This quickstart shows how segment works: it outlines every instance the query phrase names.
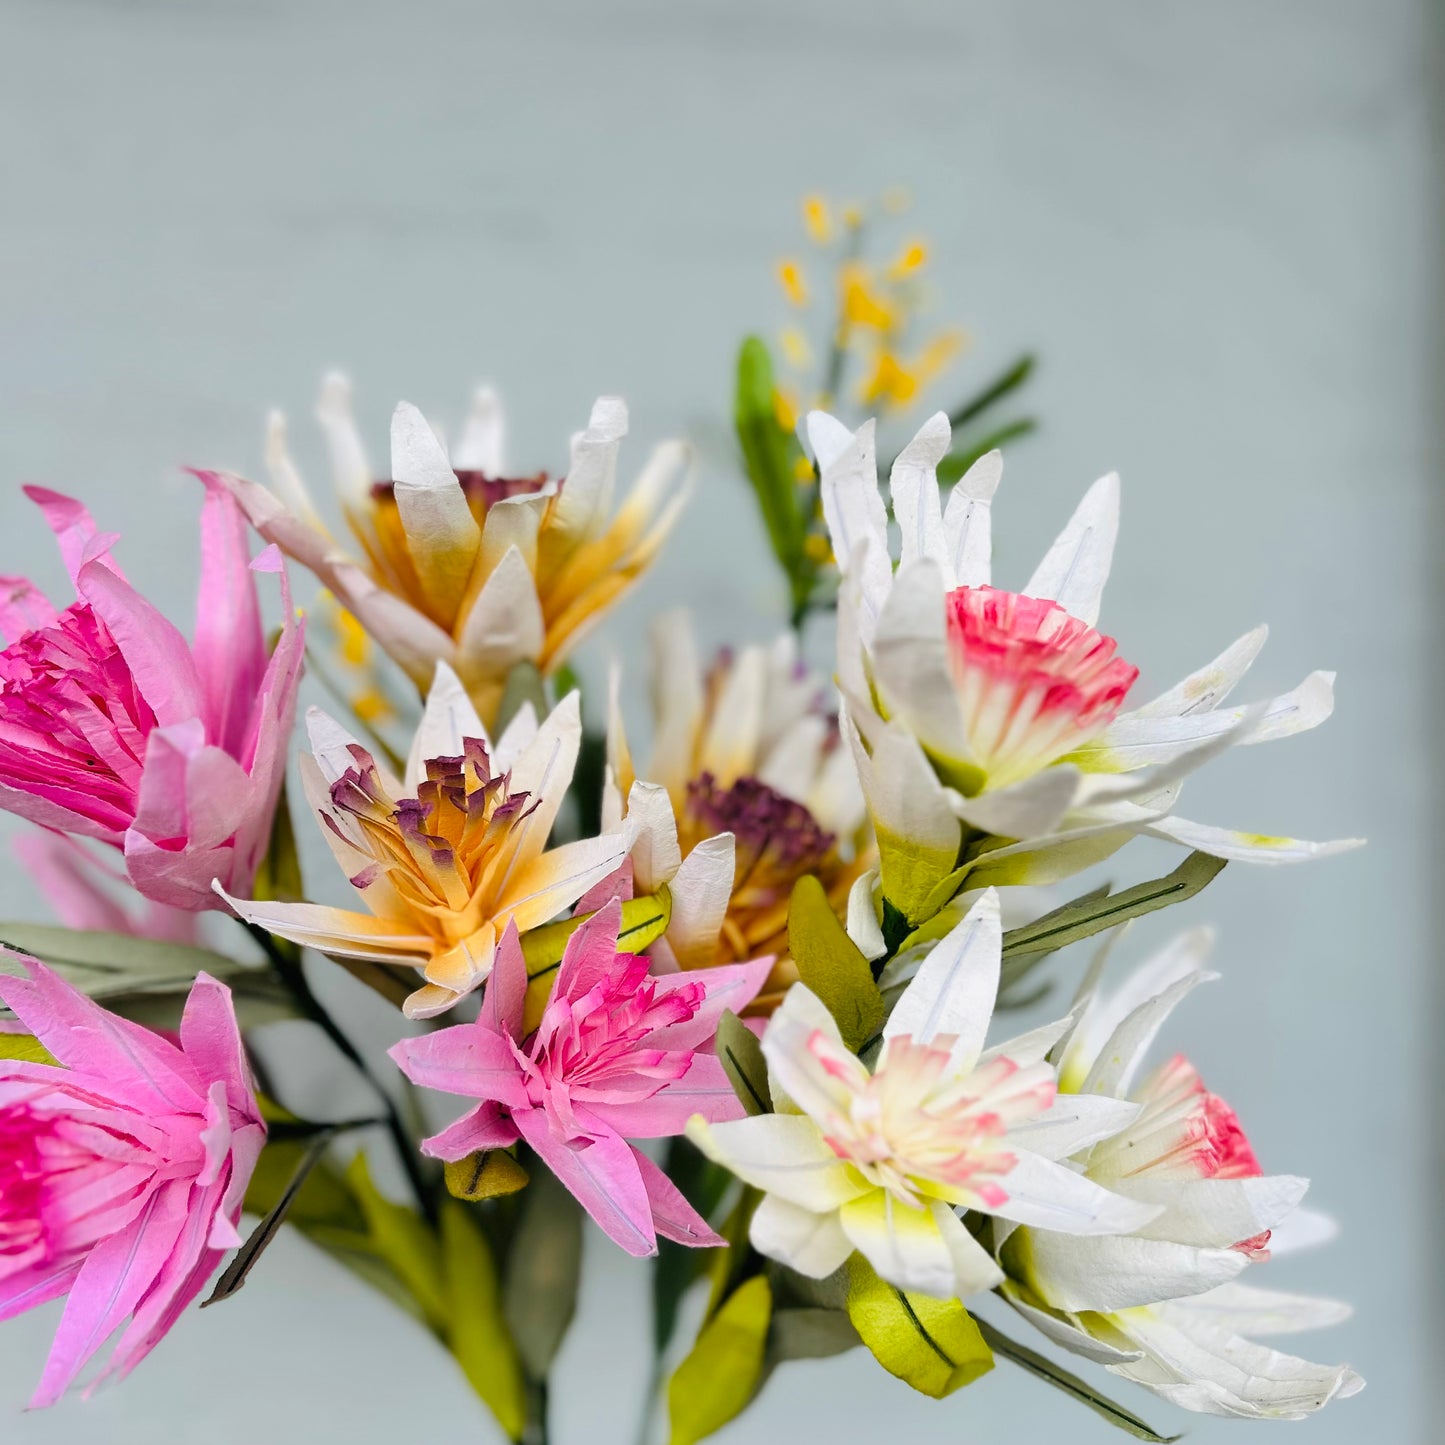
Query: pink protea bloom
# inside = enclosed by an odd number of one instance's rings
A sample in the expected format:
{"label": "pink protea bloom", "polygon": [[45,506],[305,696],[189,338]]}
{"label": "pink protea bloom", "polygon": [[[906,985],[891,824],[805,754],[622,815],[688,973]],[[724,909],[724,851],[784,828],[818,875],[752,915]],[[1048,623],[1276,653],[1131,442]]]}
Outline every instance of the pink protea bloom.
{"label": "pink protea bloom", "polygon": [[723,1009],[741,1010],[759,991],[771,965],[771,959],[653,977],[646,957],[617,951],[621,904],[614,899],[578,928],[567,944],[550,1000],[535,1033],[523,1034],[528,974],[514,923],[503,935],[477,1021],[398,1043],[390,1054],[413,1083],[481,1101],[456,1123],[423,1143],[423,1152],[446,1161],[525,1140],[614,1241],[635,1257],[655,1254],[658,1235],[693,1247],[723,1244],[655,1163],[627,1140],[679,1135],[693,1114],[716,1122],[744,1116],[712,1045]]}
{"label": "pink protea bloom", "polygon": [[213,1275],[224,1252],[240,1243],[237,1230],[244,1194],[265,1137],[228,989],[204,973],[196,979],[184,1012],[177,1044],[100,1008],[39,963],[26,960],[27,978],[0,976],[0,998],[50,1053],[56,1064],[0,1059],[0,1320],[62,1296],[69,1296],[32,1408],[55,1404],[105,1342],[129,1318],[101,1377],[125,1375],[147,1355]]}
{"label": "pink protea bloom", "polygon": [[1058,603],[982,586],[964,586],[946,594],[946,617],[950,664],[973,762],[985,772],[991,789],[1027,778],[1101,733],[1118,714],[1139,670],[1116,655],[1116,641],[1073,616]]}
{"label": "pink protea bloom", "polygon": [[280,553],[270,547],[251,564],[244,518],[227,491],[205,473],[206,496],[201,523],[201,578],[193,645],[125,580],[109,553],[116,536],[100,533],[82,504],[40,488],[26,488],[55,532],[78,600],[59,612],[30,581],[0,577],[0,630],[10,642],[0,656],[0,807],[56,831],[93,838],[123,850],[129,880],[151,901],[193,911],[221,906],[210,885],[218,877],[228,889],[247,891],[266,846],[284,769],[304,646],[302,625],[293,618],[283,570],[281,579],[285,618],[279,642],[269,658],[251,569],[281,571]]}

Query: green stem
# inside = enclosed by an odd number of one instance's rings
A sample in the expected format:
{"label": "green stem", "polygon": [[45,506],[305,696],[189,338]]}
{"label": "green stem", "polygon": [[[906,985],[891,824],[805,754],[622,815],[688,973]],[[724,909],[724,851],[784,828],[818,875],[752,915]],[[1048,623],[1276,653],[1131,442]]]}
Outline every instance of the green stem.
{"label": "green stem", "polygon": [[528,1381],[528,1417],[520,1445],[550,1445],[549,1406],[549,1387],[546,1379]]}
{"label": "green stem", "polygon": [[312,991],[299,958],[282,949],[266,930],[245,920],[239,920],[263,950],[277,975],[296,1001],[306,1018],[317,1026],[373,1089],[385,1111],[385,1122],[418,1204],[427,1220],[434,1225],[438,1216],[435,1200],[423,1174],[415,1145],[402,1120],[395,1101],[358,1050]]}

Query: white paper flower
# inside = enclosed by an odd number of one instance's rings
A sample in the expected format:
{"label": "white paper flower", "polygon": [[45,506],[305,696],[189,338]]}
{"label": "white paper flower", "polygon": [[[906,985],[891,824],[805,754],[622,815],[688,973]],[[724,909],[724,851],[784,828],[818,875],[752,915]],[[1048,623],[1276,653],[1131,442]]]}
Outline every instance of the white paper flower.
{"label": "white paper flower", "polygon": [[1138,672],[1096,626],[1118,526],[1119,485],[1112,474],[1095,483],[1020,594],[991,587],[990,509],[1003,466],[997,452],[981,458],[957,484],[944,507],[935,471],[951,440],[946,416],[934,415],[893,463],[890,486],[901,542],[896,570],[890,554],[887,516],[876,472],[872,422],[852,434],[831,416],[814,412],[807,425],[821,472],[824,510],[844,582],[840,597],[838,671],[861,779],[883,848],[885,879],[906,869],[935,880],[966,855],[976,860],[968,886],[1052,882],[1106,856],[1134,834],[1149,834],[1225,858],[1278,863],[1319,856],[1353,846],[1353,840],[1318,844],[1197,824],[1173,815],[1181,779],[1227,746],[1265,742],[1315,727],[1331,712],[1333,674],[1316,671],[1289,693],[1253,707],[1221,706],[1264,644],[1263,627],[1245,636],[1206,666],[1142,707],[1123,709]]}
{"label": "white paper flower", "polygon": [[1156,1216],[1159,1207],[1114,1194],[1055,1161],[1115,1132],[1138,1111],[1131,1103],[1101,1098],[1054,1108],[1055,1075],[1042,1056],[1063,1025],[984,1051],[999,981],[1001,929],[997,896],[990,890],[928,957],[884,1026],[882,1050],[872,1071],[847,1050],[828,1011],[803,984],[793,986],[762,1037],[776,1112],[711,1126],[694,1118],[688,1134],[712,1158],[766,1194],[752,1218],[751,1239],[757,1250],[811,1277],[825,1278],[858,1249],[881,1276],[901,1288],[945,1298],[962,1298],[1000,1283],[1002,1271],[958,1216],[964,1210],[1086,1235],[1134,1229]]}
{"label": "white paper flower", "polygon": [[1236,1283],[1238,1275],[1278,1247],[1271,1234],[1296,1215],[1308,1181],[1264,1174],[1234,1111],[1205,1087],[1191,1063],[1177,1055],[1136,1083],[1148,1048],[1172,1008],[1208,974],[1201,967],[1212,940],[1205,930],[1178,936],[1108,999],[1088,980],[1075,1013],[1077,1024],[1059,1046],[1060,1108],[1106,1099],[1131,1101],[1139,1110],[1118,1133],[1078,1152],[1073,1161],[1092,1182],[1159,1211],[1131,1234],[1079,1239],[1031,1226],[1001,1233],[1006,1297],[1050,1339],[1188,1409],[1245,1418],[1298,1417],[1363,1387],[1349,1367],[1316,1365],[1258,1344],[1249,1335],[1282,1333],[1337,1322],[1349,1309],[1334,1302],[1271,1292]]}

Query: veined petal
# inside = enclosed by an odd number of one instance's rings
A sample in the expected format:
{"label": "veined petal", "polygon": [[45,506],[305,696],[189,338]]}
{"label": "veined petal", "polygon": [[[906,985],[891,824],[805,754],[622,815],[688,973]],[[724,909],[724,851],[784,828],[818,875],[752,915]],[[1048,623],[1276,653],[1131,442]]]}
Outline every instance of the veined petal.
{"label": "veined petal", "polygon": [[652,1211],[653,1224],[659,1236],[689,1247],[717,1247],[726,1245],[727,1241],[710,1228],[707,1223],[658,1165],[640,1150],[633,1150],[634,1156]]}
{"label": "veined petal", "polygon": [[1164,693],[1124,715],[1135,718],[1156,717],[1179,717],[1211,711],[1220,705],[1244,676],[1263,647],[1268,635],[1268,627],[1260,626],[1247,633],[1204,667],[1195,671]]}
{"label": "veined petal", "polygon": [[1178,1308],[1187,1310],[1215,1327],[1248,1337],[1292,1333],[1335,1325],[1349,1319],[1353,1312],[1347,1303],[1320,1297],[1301,1295],[1244,1285],[1236,1282],[1219,1286],[1212,1290],[1177,1301]]}
{"label": "veined petal", "polygon": [[815,1122],[803,1115],[770,1114],[711,1125],[696,1116],[687,1123],[687,1137],[708,1157],[753,1186],[806,1209],[826,1213],[870,1190],[868,1185],[828,1148]]}
{"label": "veined petal", "polygon": [[991,502],[1001,480],[1003,468],[1001,452],[994,450],[977,459],[951,491],[943,519],[955,587],[975,587],[989,585],[991,578]]}
{"label": "veined petal", "polygon": [[1096,1363],[1107,1365],[1141,1359],[1142,1350],[1124,1351],[1089,1334],[1075,1318],[1037,1306],[1014,1280],[1005,1280],[999,1291],[1017,1312],[1052,1342]]}
{"label": "veined petal", "polygon": [[1029,597],[1056,601],[1074,616],[1092,626],[1098,621],[1103,590],[1110,570],[1119,521],[1119,477],[1112,472],[1096,481],[1085,495],[1063,532],[1059,535],[1022,592]]}
{"label": "veined petal", "polygon": [[1059,1094],[1048,1110],[1010,1128],[1008,1137],[1010,1146],[1017,1144],[1047,1160],[1062,1160],[1095,1143],[1119,1133],[1138,1116],[1142,1107],[1129,1101],[1082,1094]]}
{"label": "veined petal", "polygon": [[1157,1217],[1137,1229],[1140,1237],[1171,1240],[1203,1247],[1228,1247],[1254,1238],[1273,1227],[1299,1204],[1308,1189],[1307,1179],[1284,1175],[1228,1179],[1215,1178],[1203,1179],[1154,1178],[1142,1174],[1121,1184],[1131,1198],[1162,1207]]}
{"label": "veined petal", "polygon": [[878,486],[873,421],[869,419],[853,434],[828,414],[815,411],[807,416],[807,430],[820,470],[822,503],[835,557],[844,575],[857,575],[861,591],[865,641],[869,641],[890,585],[892,570],[888,547],[887,514]]}
{"label": "veined petal", "polygon": [[951,428],[946,414],[940,411],[928,418],[914,437],[896,457],[890,472],[890,494],[901,537],[901,567],[920,558],[929,558],[940,566],[946,588],[954,586],[952,565],[948,554],[936,468],[948,451],[951,441]]}
{"label": "veined petal", "polygon": [[498,923],[511,918],[522,931],[541,925],[575,903],[586,891],[621,865],[626,856],[626,840],[623,834],[612,834],[568,843],[544,853],[519,872],[497,904]]}
{"label": "veined petal", "polygon": [[320,905],[237,899],[218,886],[214,889],[243,918],[275,934],[331,954],[417,967],[425,962],[435,944],[430,937],[367,914]]}
{"label": "veined petal", "polygon": [[1220,858],[1262,864],[1285,864],[1332,856],[1363,846],[1365,840],[1356,838],[1319,842],[1312,842],[1287,837],[1245,832],[1196,823],[1174,816],[1168,816],[1156,820],[1139,830],[1145,834],[1166,839]]}
{"label": "veined petal", "polygon": [[1162,1212],[1158,1205],[1137,1201],[1106,1189],[1081,1174],[1021,1149],[1016,1152],[1014,1168],[1000,1181],[1009,1198],[1002,1204],[990,1207],[989,1212],[1023,1225],[1070,1235],[1108,1235],[1133,1233]]}

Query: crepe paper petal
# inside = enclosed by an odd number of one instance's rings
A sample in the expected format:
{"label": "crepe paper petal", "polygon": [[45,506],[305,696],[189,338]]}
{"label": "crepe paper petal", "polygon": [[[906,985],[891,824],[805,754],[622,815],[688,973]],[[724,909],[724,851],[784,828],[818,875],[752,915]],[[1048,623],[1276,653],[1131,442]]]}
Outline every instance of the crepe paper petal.
{"label": "crepe paper petal", "polygon": [[1010,1144],[1016,1144],[1046,1160],[1063,1160],[1095,1143],[1118,1134],[1139,1116],[1142,1106],[1133,1102],[1086,1094],[1060,1094],[1046,1111],[1011,1127]]}
{"label": "crepe paper petal", "polygon": [[1094,1337],[1065,1314],[1038,1307],[1015,1281],[1006,1279],[1000,1287],[1000,1292],[1019,1314],[1055,1344],[1098,1364],[1106,1365],[1130,1362],[1142,1358],[1143,1350],[1123,1350],[1112,1344]]}
{"label": "crepe paper petal", "polygon": [[726,1246],[727,1241],[713,1230],[657,1164],[640,1151],[634,1149],[633,1154],[640,1173],[651,1209],[653,1223],[658,1236],[689,1247],[709,1248]]}
{"label": "crepe paper petal", "polygon": [[1268,627],[1260,626],[1238,639],[1216,658],[1149,702],[1121,716],[1135,719],[1181,717],[1212,711],[1223,702],[1243,678],[1263,647],[1268,635]]}
{"label": "crepe paper petal", "polygon": [[985,586],[991,582],[991,503],[1002,477],[1003,466],[1001,453],[994,449],[978,459],[964,474],[950,494],[943,521],[954,586]]}
{"label": "crepe paper petal", "polygon": [[1158,1216],[1138,1229],[1140,1237],[1180,1241],[1203,1247],[1227,1247],[1255,1238],[1269,1230],[1299,1204],[1308,1188],[1308,1180],[1293,1176],[1263,1176],[1244,1178],[1165,1179],[1146,1175],[1120,1184],[1132,1198],[1161,1206]]}
{"label": "crepe paper petal", "polygon": [[[656,784],[639,781],[633,783],[628,794],[626,813],[629,824],[636,832],[630,855],[634,885],[640,892],[649,893],[674,880],[683,862],[678,836],[677,822],[666,789]],[[731,892],[731,862],[729,862],[728,886]]]}
{"label": "crepe paper petal", "polygon": [[505,417],[500,398],[492,387],[483,385],[475,390],[470,410],[454,452],[454,462],[459,469],[477,471],[493,477],[505,476]]}
{"label": "crepe paper petal", "polygon": [[1112,472],[1096,481],[1088,490],[1063,532],[1059,535],[1022,591],[1029,597],[1058,601],[1069,613],[1091,626],[1097,622],[1103,590],[1109,574],[1119,521],[1119,477]]}
{"label": "crepe paper petal", "polygon": [[754,1211],[749,1228],[749,1235],[754,1247],[761,1253],[810,1278],[823,1280],[843,1265],[855,1247],[843,1229],[836,1211],[816,1213],[788,1202],[775,1194],[767,1194]]}
{"label": "crepe paper petal", "polygon": [[879,884],[879,871],[875,868],[857,877],[849,893],[847,916],[847,932],[864,957],[871,962],[883,957],[888,951],[882,932],[876,896]]}
{"label": "crepe paper petal", "polygon": [[710,1125],[698,1117],[689,1121],[686,1136],[709,1158],[725,1167],[747,1183],[801,1207],[821,1212],[832,1210],[867,1191],[821,1137],[816,1125],[805,1116],[775,1114]]}
{"label": "crepe paper petal", "polygon": [[27,632],[55,625],[58,617],[56,610],[43,593],[26,578],[0,575],[0,637],[12,642]]}
{"label": "crepe paper petal", "polygon": [[1334,856],[1363,846],[1366,839],[1352,838],[1321,842],[1312,842],[1281,836],[1245,832],[1196,823],[1174,816],[1166,816],[1158,819],[1141,830],[1150,836],[1161,837],[1224,859],[1259,864],[1286,864]]}
{"label": "crepe paper petal", "polygon": [[681,967],[688,969],[711,961],[732,891],[734,878],[735,841],[731,833],[722,833],[700,843],[685,857],[669,884],[672,901],[672,917],[668,931],[668,941]]}
{"label": "crepe paper petal", "polygon": [[1062,823],[1080,793],[1081,777],[1077,769],[1065,763],[1057,765],[995,792],[986,792],[971,798],[951,797],[954,812],[974,829],[1006,838],[1039,838],[1055,831]]}
{"label": "crepe paper petal", "polygon": [[77,585],[80,571],[88,562],[97,561],[119,576],[124,576],[109,555],[109,547],[116,539],[114,534],[100,534],[88,509],[81,502],[41,486],[27,485],[22,488],[27,497],[39,507],[47,524],[55,535],[62,560],[72,583]]}
{"label": "crepe paper petal", "polygon": [[1175,1307],[1198,1316],[1217,1328],[1247,1336],[1287,1334],[1343,1323],[1353,1315],[1352,1306],[1340,1301],[1259,1288],[1235,1282],[1219,1286],[1212,1290],[1178,1300]]}
{"label": "crepe paper petal", "polygon": [[1161,1206],[1112,1192],[1064,1166],[1019,1149],[1014,1165],[1002,1182],[1009,1198],[993,1208],[1000,1217],[1039,1229],[1064,1231],[1070,1235],[1101,1235],[1130,1234],[1141,1229],[1163,1212]]}
{"label": "crepe paper petal", "polygon": [[870,636],[886,597],[891,569],[888,551],[886,510],[878,487],[873,420],[867,421],[853,434],[824,413],[814,411],[807,416],[808,434],[819,466],[821,499],[834,553],[844,574],[858,577],[866,637]]}
{"label": "crepe paper petal", "polygon": [[1109,1037],[1092,1064],[1082,1086],[1082,1092],[1122,1096],[1128,1092],[1148,1050],[1164,1022],[1185,996],[1201,983],[1211,981],[1216,975],[1185,967],[1174,980],[1127,1015]]}
{"label": "crepe paper petal", "polygon": [[897,456],[890,471],[890,494],[901,537],[901,568],[920,558],[929,558],[951,573],[936,468],[948,451],[951,441],[951,428],[946,414],[940,411],[932,415]]}
{"label": "crepe paper petal", "polygon": [[428,759],[461,756],[466,738],[478,739],[491,751],[491,740],[455,671],[444,661],[438,661],[434,677],[428,691],[421,721],[413,738],[402,786],[406,792],[414,792],[425,776],[425,765]]}
{"label": "crepe paper petal", "polygon": [[[961,1284],[967,1293],[990,1288],[1002,1278],[1002,1271],[970,1238],[966,1244],[957,1241],[957,1233],[968,1233],[946,1204],[935,1200],[923,1208],[909,1208],[883,1190],[875,1190],[842,1206],[838,1213],[839,1222],[850,1243],[863,1255],[880,1277],[900,1288],[942,1298],[959,1298]],[[963,1280],[958,1279],[960,1262],[969,1272]]]}
{"label": "crepe paper petal", "polygon": [[982,1050],[998,987],[1002,926],[997,891],[990,889],[981,896],[962,921],[930,952],[884,1026],[884,1037],[911,1036],[916,1043],[929,1044],[936,1038],[949,1049],[951,1066],[962,1073],[972,1068]]}

